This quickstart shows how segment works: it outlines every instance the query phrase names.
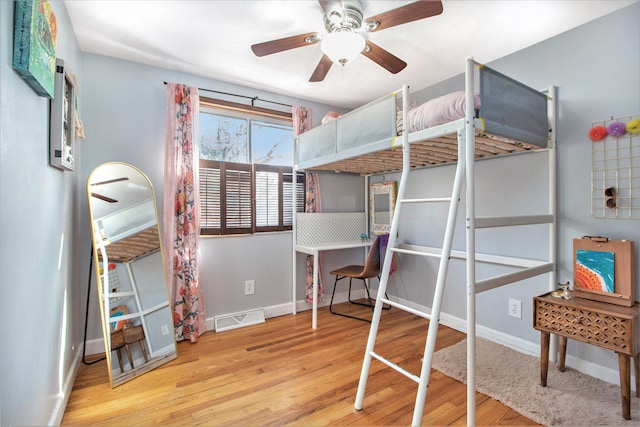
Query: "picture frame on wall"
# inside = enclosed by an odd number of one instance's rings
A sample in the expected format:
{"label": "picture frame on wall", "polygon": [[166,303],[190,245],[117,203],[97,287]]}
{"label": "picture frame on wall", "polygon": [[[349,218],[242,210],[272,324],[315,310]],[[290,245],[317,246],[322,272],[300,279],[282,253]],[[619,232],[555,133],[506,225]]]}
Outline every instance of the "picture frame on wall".
{"label": "picture frame on wall", "polygon": [[56,65],[55,94],[50,103],[50,165],[63,170],[74,170],[75,166],[74,162],[75,148],[76,117],[75,112],[76,85],[71,73],[66,66],[64,60],[57,58]]}
{"label": "picture frame on wall", "polygon": [[15,6],[13,68],[33,89],[38,95],[49,98],[54,97],[55,83],[56,51],[57,23],[55,15],[48,0],[16,0]]}

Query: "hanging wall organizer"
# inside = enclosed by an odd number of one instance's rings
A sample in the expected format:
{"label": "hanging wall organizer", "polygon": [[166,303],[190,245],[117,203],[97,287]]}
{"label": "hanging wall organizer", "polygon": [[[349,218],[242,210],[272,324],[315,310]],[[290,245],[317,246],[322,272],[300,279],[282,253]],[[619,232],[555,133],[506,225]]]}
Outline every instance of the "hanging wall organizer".
{"label": "hanging wall organizer", "polygon": [[592,216],[596,218],[621,219],[640,219],[640,115],[622,117],[594,123],[589,133],[589,137],[592,141],[592,183],[591,188]]}

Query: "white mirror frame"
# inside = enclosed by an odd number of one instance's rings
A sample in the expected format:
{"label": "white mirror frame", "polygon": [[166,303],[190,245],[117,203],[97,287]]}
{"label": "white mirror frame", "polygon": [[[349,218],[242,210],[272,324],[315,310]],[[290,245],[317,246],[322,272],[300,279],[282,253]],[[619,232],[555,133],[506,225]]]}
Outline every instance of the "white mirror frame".
{"label": "white mirror frame", "polygon": [[[373,234],[378,235],[390,233],[391,227],[391,222],[393,217],[393,213],[395,209],[396,191],[396,181],[386,181],[384,182],[370,184],[369,193],[369,205],[371,230]],[[376,197],[381,195],[388,197],[388,203],[386,203],[385,211],[383,216],[387,217],[388,221],[380,222],[380,203],[378,203],[378,210],[376,207]],[[386,207],[388,207],[388,212],[386,212]]]}

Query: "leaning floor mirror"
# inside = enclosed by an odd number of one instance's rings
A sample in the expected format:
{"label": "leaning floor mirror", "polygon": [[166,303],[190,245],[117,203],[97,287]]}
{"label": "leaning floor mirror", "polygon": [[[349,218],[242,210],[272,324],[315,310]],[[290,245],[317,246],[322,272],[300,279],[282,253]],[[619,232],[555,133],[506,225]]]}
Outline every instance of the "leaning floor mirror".
{"label": "leaning floor mirror", "polygon": [[107,364],[112,388],[119,385],[176,358],[177,352],[163,258],[154,190],[147,176],[136,167],[123,163],[110,162],[100,165],[90,175],[87,182],[87,193],[92,231],[93,253],[99,300]]}

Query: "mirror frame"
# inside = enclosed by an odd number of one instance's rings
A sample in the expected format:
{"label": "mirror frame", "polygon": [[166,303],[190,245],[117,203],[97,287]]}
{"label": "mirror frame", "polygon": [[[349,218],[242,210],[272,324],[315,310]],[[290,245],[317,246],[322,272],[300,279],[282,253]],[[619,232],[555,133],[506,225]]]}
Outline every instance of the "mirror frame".
{"label": "mirror frame", "polygon": [[[133,165],[121,162],[107,162],[98,166],[92,171],[87,179],[86,187],[92,240],[93,267],[97,285],[105,352],[111,388],[120,385],[172,360],[177,357],[177,345],[174,331],[170,299],[160,229],[160,225],[154,188],[147,175]],[[123,174],[129,167],[131,177],[141,178],[147,186],[150,197],[139,202],[131,203],[123,208],[106,214],[99,218],[94,218],[95,209],[91,199],[100,199],[107,202],[102,194],[96,196],[93,179],[109,166],[117,166],[123,169]],[[142,347],[145,362],[118,374],[114,372],[112,357],[111,340],[111,324],[116,322],[111,314],[112,309],[122,303],[111,304],[111,298],[134,297],[138,311],[118,316],[117,320],[125,321],[138,319],[139,324],[132,327],[141,326],[144,333],[141,340],[137,341]],[[155,254],[159,257],[163,272],[165,300],[148,308],[143,309],[132,268],[129,264],[146,258]],[[154,357],[148,327],[145,321],[145,316],[161,313],[166,308],[167,320],[159,318],[162,325],[162,336],[171,333],[173,351],[169,350]],[[132,209],[137,209],[133,216],[139,223],[141,216],[145,226],[138,224],[127,231],[119,230],[114,241],[110,241],[103,222],[127,210],[129,214]],[[132,292],[109,291],[109,281],[108,264],[114,262],[126,265]],[[153,205],[153,218],[149,210],[145,213],[140,207]],[[122,367],[129,363],[122,360],[122,354],[118,354]],[[112,261],[108,254],[108,247],[112,247]],[[129,181],[125,179],[118,179],[113,182]],[[129,357],[129,347],[124,350]],[[135,350],[138,346],[134,344],[131,348]],[[102,182],[102,184],[111,184],[111,182]],[[170,343],[163,348],[171,347]],[[131,185],[137,185],[132,180]],[[147,360],[147,349],[149,353]]]}
{"label": "mirror frame", "polygon": [[[390,233],[391,228],[391,224],[393,217],[393,213],[395,209],[396,193],[396,181],[383,181],[385,182],[371,183],[369,189],[369,205],[371,230],[373,234],[378,235],[386,234]],[[376,221],[376,206],[375,201],[376,195],[387,195],[388,199],[389,215],[389,223],[380,223]]]}

